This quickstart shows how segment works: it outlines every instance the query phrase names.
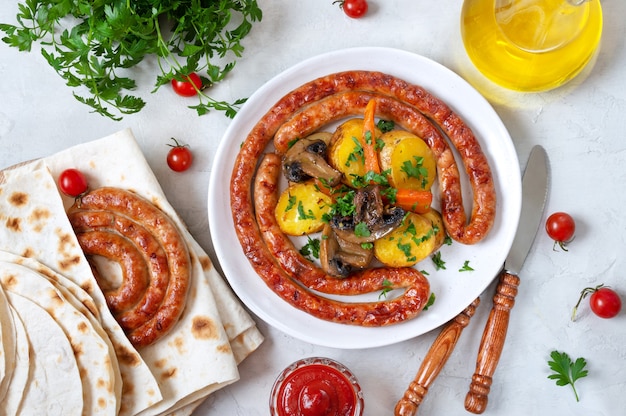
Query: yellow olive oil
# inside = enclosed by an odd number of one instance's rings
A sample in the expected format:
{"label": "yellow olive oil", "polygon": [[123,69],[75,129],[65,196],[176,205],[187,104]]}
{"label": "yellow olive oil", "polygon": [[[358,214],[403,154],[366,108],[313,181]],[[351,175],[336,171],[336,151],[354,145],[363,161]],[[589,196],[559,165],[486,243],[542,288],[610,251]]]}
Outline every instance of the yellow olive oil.
{"label": "yellow olive oil", "polygon": [[602,12],[599,0],[584,1],[577,5],[575,0],[465,0],[461,16],[461,31],[464,45],[468,55],[477,69],[493,82],[510,89],[520,91],[543,91],[558,87],[576,76],[589,62],[594,56],[600,41],[602,30]]}

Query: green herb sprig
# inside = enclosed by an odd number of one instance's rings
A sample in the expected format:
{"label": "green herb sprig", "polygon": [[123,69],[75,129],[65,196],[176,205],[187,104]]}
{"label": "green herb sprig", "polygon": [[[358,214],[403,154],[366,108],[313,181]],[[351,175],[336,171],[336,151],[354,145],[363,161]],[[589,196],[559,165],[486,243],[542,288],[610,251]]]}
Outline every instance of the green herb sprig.
{"label": "green herb sprig", "polygon": [[[40,43],[43,57],[74,91],[75,98],[92,108],[95,112],[119,121],[123,115],[139,112],[145,105],[145,100],[129,93],[137,87],[130,70],[150,55],[155,56],[161,73],[157,75],[153,91],[175,79],[182,80],[185,75],[194,72],[199,74],[205,88],[223,80],[233,69],[237,58],[241,58],[244,48],[241,42],[252,29],[253,23],[261,20],[262,12],[255,0],[117,0],[105,1],[83,0],[26,0],[18,5],[17,25],[0,24],[0,29],[6,36],[2,38],[5,43],[22,51],[31,51],[34,43]],[[190,107],[201,115],[213,110],[223,111],[231,119],[246,99],[238,99],[231,103],[214,99],[199,90],[199,103]]]}
{"label": "green herb sprig", "polygon": [[562,352],[554,351],[551,352],[550,356],[552,360],[548,361],[549,368],[555,372],[547,377],[554,380],[558,386],[564,386],[571,385],[578,403],[579,397],[575,387],[575,382],[579,379],[588,375],[588,371],[583,368],[587,365],[585,358],[577,358],[573,363],[568,354]]}

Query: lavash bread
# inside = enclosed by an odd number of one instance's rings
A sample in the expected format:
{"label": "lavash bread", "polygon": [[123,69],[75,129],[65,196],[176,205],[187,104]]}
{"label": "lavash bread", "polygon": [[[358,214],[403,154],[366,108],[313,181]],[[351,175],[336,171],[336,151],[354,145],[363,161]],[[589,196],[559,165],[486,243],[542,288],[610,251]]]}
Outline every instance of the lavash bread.
{"label": "lavash bread", "polygon": [[118,414],[121,393],[118,363],[112,345],[104,333],[93,326],[100,326],[100,322],[92,322],[87,315],[77,309],[71,301],[49,281],[42,275],[15,262],[0,261],[0,284],[8,295],[18,295],[27,299],[48,313],[53,320],[63,332],[75,353],[74,357],[79,371],[83,394],[83,413],[89,415],[97,414],[108,415],[114,415]]}
{"label": "lavash bread", "polygon": [[[19,316],[13,307],[9,305],[10,314],[15,330],[15,338],[14,340],[15,354],[13,358],[13,371],[10,379],[7,383],[7,390],[5,395],[2,399],[3,407],[3,411],[5,415],[11,415],[16,414],[22,402],[23,394],[27,387],[30,376],[30,346],[28,337],[24,325]],[[4,295],[4,291],[0,288],[0,292]]]}
{"label": "lavash bread", "polygon": [[14,371],[16,354],[16,329],[14,324],[10,305],[3,291],[0,289],[0,403],[4,401],[7,394],[7,391]]}
{"label": "lavash bread", "polygon": [[[159,414],[190,414],[208,394],[238,379],[237,364],[258,347],[263,339],[255,324],[215,269],[209,258],[190,234],[167,200],[129,129],[96,141],[83,144],[36,162],[5,172],[5,184],[0,185],[0,208],[8,203],[6,193],[30,188],[31,207],[8,214],[12,219],[21,218],[24,226],[36,231],[28,238],[21,238],[27,233],[17,234],[6,230],[0,231],[0,239],[8,237],[9,244],[0,243],[0,250],[10,251],[15,257],[8,261],[31,269],[52,281],[47,274],[71,283],[56,285],[66,289],[63,293],[73,305],[81,304],[83,314],[95,308],[92,318],[107,322],[106,334],[116,339],[120,333],[112,330],[111,314],[106,309],[104,299],[96,284],[86,259],[79,250],[63,213],[75,201],[61,196],[54,182],[60,172],[69,167],[78,168],[86,174],[90,187],[111,186],[130,190],[150,200],[174,220],[184,235],[192,255],[193,277],[186,308],[180,321],[168,335],[153,345],[136,350],[119,349],[120,339],[114,342],[124,387],[121,393],[120,414],[154,415]],[[143,370],[148,370],[149,378],[145,372],[133,373],[125,366],[128,351],[139,359]],[[90,298],[93,306],[88,308]],[[10,183],[20,184],[11,187]]]}

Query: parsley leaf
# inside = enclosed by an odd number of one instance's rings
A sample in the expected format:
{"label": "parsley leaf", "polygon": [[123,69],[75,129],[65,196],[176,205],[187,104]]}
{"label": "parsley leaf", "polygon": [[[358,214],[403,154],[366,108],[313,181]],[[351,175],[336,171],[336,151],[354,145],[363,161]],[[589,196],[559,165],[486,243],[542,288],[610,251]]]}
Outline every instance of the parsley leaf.
{"label": "parsley leaf", "polygon": [[366,223],[365,222],[361,222],[357,224],[356,225],[354,231],[355,235],[359,237],[368,237],[372,234],[371,233]]}
{"label": "parsley leaf", "polygon": [[441,252],[437,251],[439,252],[437,252],[431,256],[431,259],[435,265],[436,269],[437,270],[446,269],[445,263],[446,262],[442,260],[441,256]]}
{"label": "parsley leaf", "polygon": [[425,311],[436,302],[436,296],[433,291],[431,293],[427,302],[427,303],[423,309],[423,311]]}
{"label": "parsley leaf", "polygon": [[307,236],[308,239],[306,244],[299,250],[300,254],[308,258],[310,256],[315,257],[313,258],[319,259],[320,249],[320,239],[313,239]]}
{"label": "parsley leaf", "polygon": [[395,124],[393,121],[389,120],[382,120],[382,119],[377,122],[377,128],[383,133],[389,132],[395,128]]}
{"label": "parsley leaf", "polygon": [[423,166],[424,158],[420,157],[414,156],[415,164],[412,164],[411,161],[405,161],[401,167],[401,171],[405,173],[408,178],[413,178],[421,180],[420,184],[423,189],[426,188],[428,175],[428,170]]}
{"label": "parsley leaf", "polygon": [[574,384],[579,379],[588,375],[588,371],[584,369],[586,362],[584,358],[577,358],[575,362],[572,362],[569,356],[564,352],[559,352],[555,350],[551,352],[550,356],[552,360],[548,362],[549,368],[555,372],[547,377],[554,380],[558,386],[564,386],[571,385],[577,401],[579,401],[579,397]]}
{"label": "parsley leaf", "polygon": [[475,271],[474,270],[470,265],[469,267],[469,260],[465,260],[463,265],[459,270],[459,272],[471,271]]}
{"label": "parsley leaf", "polygon": [[286,207],[285,206],[285,211],[288,211],[292,209],[296,204],[297,200],[296,196],[289,194],[288,197],[288,203]]}
{"label": "parsley leaf", "polygon": [[305,212],[305,209],[303,204],[302,201],[298,201],[297,208],[297,213],[298,213],[297,217],[299,220],[316,219],[316,218],[312,210],[310,208],[309,210]]}
{"label": "parsley leaf", "polygon": [[382,284],[383,288],[378,298],[378,299],[382,299],[380,298],[385,297],[386,299],[387,294],[393,289],[393,285],[392,282],[387,279],[384,279]]}

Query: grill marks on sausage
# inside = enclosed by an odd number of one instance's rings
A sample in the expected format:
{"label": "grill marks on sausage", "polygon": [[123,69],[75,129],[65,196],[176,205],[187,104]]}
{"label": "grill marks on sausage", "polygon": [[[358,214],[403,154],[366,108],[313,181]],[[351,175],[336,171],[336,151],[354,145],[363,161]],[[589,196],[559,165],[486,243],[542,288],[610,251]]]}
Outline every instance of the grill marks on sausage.
{"label": "grill marks on sausage", "polygon": [[191,265],[189,252],[184,239],[173,222],[152,203],[130,192],[115,188],[99,188],[83,196],[68,211],[68,215],[83,250],[89,256],[101,256],[119,264],[122,272],[122,283],[116,286],[111,280],[101,275],[92,257],[90,261],[99,284],[103,290],[108,305],[116,319],[134,345],[139,347],[151,344],[167,333],[176,323],[183,311],[190,281]]}

